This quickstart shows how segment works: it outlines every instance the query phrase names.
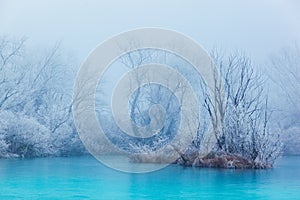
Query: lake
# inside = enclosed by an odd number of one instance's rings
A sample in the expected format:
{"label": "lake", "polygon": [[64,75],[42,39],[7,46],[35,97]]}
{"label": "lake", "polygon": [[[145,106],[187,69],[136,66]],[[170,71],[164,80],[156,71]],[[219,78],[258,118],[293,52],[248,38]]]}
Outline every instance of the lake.
{"label": "lake", "polygon": [[90,156],[83,156],[81,157],[47,158],[29,159],[4,159],[0,160],[0,199],[109,199],[220,199],[224,200],[229,199],[290,199],[300,199],[300,157],[295,156],[280,158],[273,169],[267,170],[238,170],[206,169],[200,168],[184,167],[177,165],[171,165],[158,171],[144,174],[131,174],[116,171],[105,166]]}

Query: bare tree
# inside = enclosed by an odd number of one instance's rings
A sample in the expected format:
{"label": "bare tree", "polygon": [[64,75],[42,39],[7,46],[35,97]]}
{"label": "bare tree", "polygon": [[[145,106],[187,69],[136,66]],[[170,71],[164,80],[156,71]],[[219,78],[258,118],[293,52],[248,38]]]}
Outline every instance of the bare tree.
{"label": "bare tree", "polygon": [[291,120],[300,118],[300,58],[300,51],[299,47],[296,43],[294,46],[283,48],[280,53],[271,57],[271,67],[274,69],[269,73],[270,77],[276,85],[276,86],[280,88],[282,93],[284,97],[281,99],[285,100],[282,105],[279,109],[284,111],[290,115],[289,118]]}
{"label": "bare tree", "polygon": [[26,70],[20,65],[19,60],[22,59],[23,54],[22,53],[24,46],[25,39],[23,38],[19,40],[11,40],[5,37],[0,38],[0,109],[4,109],[11,106],[11,103],[20,97],[22,92],[22,85],[24,81]]}
{"label": "bare tree", "polygon": [[[181,106],[180,106],[184,100],[183,97],[184,96],[188,86],[180,80],[179,74],[170,74],[156,75],[164,79],[164,85],[152,83],[151,77],[155,79],[155,75],[149,75],[152,73],[159,73],[157,72],[149,71],[141,66],[149,64],[160,64],[170,65],[172,58],[165,51],[150,49],[140,49],[132,51],[130,49],[124,51],[130,51],[122,56],[117,62],[131,73],[128,87],[130,87],[130,91],[134,91],[128,99],[129,111],[131,127],[133,128],[133,133],[138,139],[134,141],[134,137],[130,138],[129,146],[135,151],[145,153],[152,152],[168,144],[170,138],[176,135],[177,130],[176,129],[179,125]],[[156,110],[157,112],[151,114],[151,109],[153,105],[156,106],[160,105],[164,109],[166,118],[162,119],[162,113],[160,113],[160,109]],[[191,127],[199,123],[198,121],[196,122],[189,122]],[[171,66],[175,67],[182,63],[172,63]],[[154,136],[154,139],[148,139],[148,136]],[[140,127],[147,132],[139,131]],[[175,93],[180,94],[177,99]],[[170,91],[168,86],[171,86],[172,91]],[[189,118],[192,116],[183,116]],[[159,134],[153,133],[156,132],[159,131]],[[191,134],[191,138],[195,134]],[[177,152],[182,154],[185,152]],[[166,159],[169,156],[165,155]],[[183,68],[186,66],[180,66]]]}
{"label": "bare tree", "polygon": [[[270,113],[268,109],[268,100],[267,95],[264,90],[264,79],[255,69],[249,58],[242,54],[237,53],[225,58],[223,54],[218,54],[214,53],[212,56],[220,72],[221,77],[224,84],[224,91],[222,91],[220,85],[216,84],[214,91],[216,95],[215,99],[211,99],[210,95],[205,95],[205,105],[208,111],[214,129],[219,128],[214,124],[217,116],[220,116],[222,125],[221,129],[216,131],[217,147],[218,151],[222,151],[226,153],[234,154],[238,154],[248,159],[263,165],[272,165],[274,160],[278,157],[281,149],[281,145],[278,134],[270,133],[269,126]],[[208,89],[203,87],[206,94]]]}
{"label": "bare tree", "polygon": [[285,154],[300,154],[299,150],[300,142],[299,138],[300,130],[300,120],[299,122],[300,114],[300,51],[299,47],[296,42],[295,44],[281,49],[281,51],[276,54],[272,55],[270,60],[270,64],[268,72],[269,76],[272,81],[274,87],[273,91],[274,100],[272,104],[276,110],[275,114],[277,119],[281,119],[273,122],[274,125],[278,126],[278,129],[282,132],[284,145],[283,152]]}
{"label": "bare tree", "polygon": [[[29,151],[39,151],[44,152],[49,146],[47,154],[53,154],[62,150],[58,148],[65,148],[70,145],[70,141],[63,144],[66,140],[70,140],[75,135],[75,131],[71,115],[71,91],[65,88],[67,81],[65,77],[69,74],[65,74],[68,70],[62,59],[59,50],[59,45],[55,45],[51,50],[40,56],[36,53],[34,58],[25,48],[25,39],[15,40],[6,37],[0,39],[0,114],[10,116],[11,119],[0,119],[0,123],[4,126],[0,128],[0,137],[8,147],[6,150],[13,154],[33,156],[43,155],[43,153],[35,153]],[[42,130],[43,136],[37,131]],[[25,139],[22,133],[27,134]],[[58,151],[49,151],[54,148]],[[6,124],[7,120],[12,124]],[[17,120],[22,118],[22,122]],[[22,147],[22,153],[19,147]],[[45,141],[41,141],[43,137]],[[57,143],[58,137],[60,141]],[[40,141],[40,143],[35,142]]]}

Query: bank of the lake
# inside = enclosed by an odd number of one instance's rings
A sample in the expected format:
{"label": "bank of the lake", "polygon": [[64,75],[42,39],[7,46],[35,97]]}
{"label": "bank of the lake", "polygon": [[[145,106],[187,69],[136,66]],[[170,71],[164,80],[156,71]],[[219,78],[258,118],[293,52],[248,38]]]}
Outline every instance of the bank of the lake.
{"label": "bank of the lake", "polygon": [[216,169],[185,167],[178,165],[171,165],[159,171],[143,174],[131,174],[119,172],[104,166],[92,157],[88,156],[81,157],[48,158],[28,159],[0,159],[0,199],[114,199],[169,199],[173,198],[190,199],[245,199],[300,199],[300,157],[294,156],[279,158],[273,169],[263,170],[248,170]]}

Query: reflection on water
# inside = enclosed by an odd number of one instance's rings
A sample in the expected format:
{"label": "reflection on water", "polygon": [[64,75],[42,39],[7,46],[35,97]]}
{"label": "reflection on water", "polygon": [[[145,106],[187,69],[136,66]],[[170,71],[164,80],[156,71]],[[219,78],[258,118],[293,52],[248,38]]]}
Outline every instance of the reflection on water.
{"label": "reflection on water", "polygon": [[90,156],[83,157],[51,158],[5,160],[7,159],[0,160],[0,199],[38,199],[42,198],[57,199],[153,199],[180,198],[184,199],[201,197],[205,199],[293,199],[300,199],[300,157],[282,157],[277,163],[274,169],[268,170],[231,170],[192,168],[175,165],[171,165],[159,171],[143,174],[131,174],[119,172],[106,167]]}

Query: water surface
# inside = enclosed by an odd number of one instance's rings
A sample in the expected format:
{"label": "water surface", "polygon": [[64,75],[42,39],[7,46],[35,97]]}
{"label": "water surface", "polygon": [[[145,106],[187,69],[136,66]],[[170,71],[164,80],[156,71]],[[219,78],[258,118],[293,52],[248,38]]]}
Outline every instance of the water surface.
{"label": "water surface", "polygon": [[0,160],[0,199],[114,199],[205,199],[245,199],[300,199],[300,157],[282,157],[277,163],[274,169],[268,170],[232,170],[210,169],[184,167],[177,165],[171,165],[159,171],[143,174],[130,174],[116,171],[104,166],[92,157],[88,156],[82,157],[49,158],[29,159],[4,159]]}

